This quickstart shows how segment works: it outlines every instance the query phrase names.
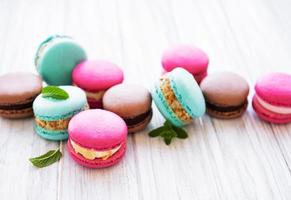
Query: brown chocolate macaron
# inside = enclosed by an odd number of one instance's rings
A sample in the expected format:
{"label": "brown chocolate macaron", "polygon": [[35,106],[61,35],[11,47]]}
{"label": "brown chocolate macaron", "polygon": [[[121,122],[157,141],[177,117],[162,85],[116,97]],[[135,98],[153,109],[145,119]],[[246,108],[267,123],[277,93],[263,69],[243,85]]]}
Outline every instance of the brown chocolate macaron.
{"label": "brown chocolate macaron", "polygon": [[235,118],[240,116],[244,113],[246,109],[248,104],[247,97],[249,93],[249,86],[246,80],[240,76],[234,73],[230,72],[218,72],[209,75],[201,82],[200,86],[206,101],[207,113],[211,116],[218,118],[226,119],[230,119]]}
{"label": "brown chocolate macaron", "polygon": [[142,86],[125,84],[121,84],[114,86],[107,90],[103,97],[103,105],[104,109],[115,113],[124,119],[128,127],[128,131],[131,133],[139,131],[145,128],[150,121],[152,117],[152,110],[151,106],[152,100],[151,96],[148,90]]}
{"label": "brown chocolate macaron", "polygon": [[11,73],[0,76],[0,116],[8,118],[22,118],[29,117],[33,115],[32,104],[37,95],[41,93],[42,87],[42,79],[38,76],[31,73],[17,72],[15,73]]}

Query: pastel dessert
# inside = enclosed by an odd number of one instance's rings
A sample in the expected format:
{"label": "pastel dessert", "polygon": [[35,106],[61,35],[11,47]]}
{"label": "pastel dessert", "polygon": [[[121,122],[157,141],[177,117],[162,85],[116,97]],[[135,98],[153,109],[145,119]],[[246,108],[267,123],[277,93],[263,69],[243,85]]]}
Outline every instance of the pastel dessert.
{"label": "pastel dessert", "polygon": [[163,116],[173,124],[173,125],[179,127],[191,123],[194,117],[198,117],[202,116],[205,112],[205,103],[203,95],[197,83],[194,79],[192,75],[184,69],[180,68],[175,68],[174,70],[161,76],[159,80],[155,85],[154,89],[152,93],[153,99],[157,107]]}
{"label": "pastel dessert", "polygon": [[206,101],[207,111],[208,114],[213,117],[225,119],[229,119],[236,118],[240,116],[246,111],[248,103],[247,97],[249,93],[249,86],[247,82],[244,78],[237,74],[230,72],[217,72],[207,76],[201,83],[200,86]]}
{"label": "pastel dessert", "polygon": [[39,73],[42,77],[45,82],[49,85],[72,85],[72,71],[77,64],[82,61],[86,59],[86,54],[83,48],[78,44],[71,38],[67,36],[63,36],[55,35],[56,36],[51,36],[41,43],[37,51],[35,58],[35,65]]}
{"label": "pastel dessert", "polygon": [[71,118],[76,114],[88,108],[85,92],[78,87],[70,86],[60,86],[60,88],[67,92],[70,98],[63,100],[45,97],[41,94],[37,97],[33,103],[33,109],[35,117],[35,123],[34,128],[36,133],[40,136],[46,139],[51,140],[59,141],[60,140],[66,140],[68,137],[68,125]]}
{"label": "pastel dessert", "polygon": [[90,108],[102,108],[102,98],[106,90],[115,85],[123,82],[123,71],[116,65],[110,62],[103,60],[87,60],[78,64],[74,70],[72,75],[73,79],[73,84],[83,89],[86,93],[88,101]]}
{"label": "pastel dessert", "polygon": [[33,116],[32,105],[33,101],[42,90],[42,81],[40,77],[34,74],[30,73],[20,72],[11,73],[0,76],[0,116],[7,118],[22,118],[29,117]]}
{"label": "pastel dessert", "polygon": [[151,109],[152,100],[150,92],[145,88],[141,86],[137,85],[124,84],[120,84],[114,86],[107,90],[103,97],[103,105],[104,109],[115,113],[124,119],[127,125],[129,133],[140,131],[146,127],[150,121],[152,117],[152,107]]}
{"label": "pastel dessert", "polygon": [[291,75],[284,73],[271,73],[264,76],[258,80],[255,86],[256,93],[253,98],[252,104],[255,111],[260,118],[268,122],[282,124],[291,122]]}
{"label": "pastel dessert", "polygon": [[74,160],[79,164],[86,167],[93,168],[102,168],[111,166],[117,163],[121,160],[125,153],[126,149],[127,127],[124,121],[117,115],[111,112],[105,110],[97,109],[91,109],[80,113],[73,117],[69,124],[69,139],[67,144],[67,148],[69,153]]}
{"label": "pastel dessert", "polygon": [[194,46],[190,45],[175,45],[165,50],[162,56],[162,63],[163,69],[167,72],[171,71],[177,67],[180,67],[185,69],[193,75],[195,79],[198,83],[199,84],[203,78],[207,76],[207,71],[208,67],[209,59],[206,53],[202,50]]}

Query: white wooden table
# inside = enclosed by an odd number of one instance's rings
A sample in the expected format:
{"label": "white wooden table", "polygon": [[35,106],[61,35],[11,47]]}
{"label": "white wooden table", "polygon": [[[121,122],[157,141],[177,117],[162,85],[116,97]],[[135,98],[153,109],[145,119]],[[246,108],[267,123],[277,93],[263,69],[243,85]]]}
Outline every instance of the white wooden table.
{"label": "white wooden table", "polygon": [[[37,136],[32,129],[32,119],[20,120],[12,120],[0,119],[0,200],[25,199],[29,200],[40,199],[88,200],[95,199],[198,199],[245,200],[260,199],[264,200],[291,199],[291,125],[273,125],[260,121],[249,106],[248,111],[242,118],[230,121],[213,119],[206,115],[187,128],[190,136],[186,141],[175,140],[170,146],[166,146],[161,139],[148,138],[148,131],[162,124],[163,119],[154,106],[154,118],[146,131],[128,136],[128,148],[126,156],[120,164],[109,169],[91,170],[78,166],[71,160],[66,151],[66,144],[46,141]],[[202,48],[209,54],[210,60],[209,72],[224,70],[234,71],[247,78],[251,86],[250,100],[254,92],[253,86],[257,78],[266,72],[277,71],[291,72],[291,0],[285,0],[148,0],[0,0],[0,73],[22,70],[35,72],[33,61],[35,51],[39,43],[50,34],[64,34],[72,36],[87,49],[89,57],[93,59],[108,59],[118,64],[124,69],[126,77],[125,82],[141,84],[149,88],[158,77],[161,69],[160,60],[162,51],[171,43],[192,43]],[[28,158],[39,155],[60,146],[64,154],[60,162],[43,169],[37,169],[30,165]]]}

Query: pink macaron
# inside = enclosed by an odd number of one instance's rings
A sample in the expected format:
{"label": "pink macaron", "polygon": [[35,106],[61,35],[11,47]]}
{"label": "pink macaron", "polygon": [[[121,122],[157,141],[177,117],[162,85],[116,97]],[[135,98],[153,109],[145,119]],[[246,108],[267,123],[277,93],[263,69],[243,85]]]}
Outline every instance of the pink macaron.
{"label": "pink macaron", "polygon": [[171,71],[177,67],[181,67],[185,69],[192,74],[197,82],[199,83],[201,82],[203,78],[207,76],[207,71],[208,67],[209,59],[206,53],[202,50],[194,46],[188,45],[177,45],[171,47],[164,51],[163,55],[162,56],[162,63],[163,69],[167,72]]}
{"label": "pink macaron", "polygon": [[255,88],[256,94],[254,95],[252,104],[255,111],[259,117],[266,121],[274,123],[287,123],[291,122],[291,75],[283,73],[272,73],[267,75],[266,75],[257,81]]}
{"label": "pink macaron", "polygon": [[72,74],[73,84],[83,89],[86,93],[88,101],[90,108],[102,108],[102,97],[106,90],[115,85],[123,82],[124,77],[122,69],[116,65],[110,62],[103,60],[87,60],[78,64],[74,69]]}
{"label": "pink macaron", "polygon": [[99,109],[92,109],[81,112],[73,117],[70,122],[68,127],[69,139],[67,144],[67,148],[71,156],[77,163],[86,167],[93,168],[102,168],[111,166],[117,163],[121,160],[125,153],[126,149],[127,127],[125,123],[122,118],[115,114],[111,112]]}

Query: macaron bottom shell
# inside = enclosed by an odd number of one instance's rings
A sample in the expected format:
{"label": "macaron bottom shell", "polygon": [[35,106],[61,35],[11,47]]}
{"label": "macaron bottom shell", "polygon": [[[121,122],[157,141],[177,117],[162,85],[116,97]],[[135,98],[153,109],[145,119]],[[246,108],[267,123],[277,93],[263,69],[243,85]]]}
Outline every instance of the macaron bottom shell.
{"label": "macaron bottom shell", "polygon": [[41,137],[48,140],[55,141],[67,140],[68,138],[68,131],[66,130],[50,130],[44,129],[39,126],[35,124],[34,125],[34,129],[37,134]]}
{"label": "macaron bottom shell", "polygon": [[0,110],[0,116],[1,116],[8,119],[16,119],[32,117],[33,116],[33,112],[32,108],[25,108],[27,109],[15,110]]}
{"label": "macaron bottom shell", "polygon": [[236,110],[231,111],[227,112],[223,112],[214,110],[215,109],[209,109],[211,108],[207,107],[207,111],[208,115],[209,115],[216,118],[225,119],[232,119],[240,117],[246,110],[248,105],[248,102],[245,102],[242,107],[241,107]]}
{"label": "macaron bottom shell", "polygon": [[131,133],[137,132],[142,130],[148,125],[152,118],[153,112],[152,114],[152,110],[151,110],[149,115],[142,121],[136,124],[132,125],[127,125],[128,127],[128,132]]}
{"label": "macaron bottom shell", "polygon": [[97,168],[103,168],[110,167],[118,163],[123,157],[126,151],[126,142],[122,143],[120,148],[117,152],[107,159],[105,160],[100,159],[88,160],[86,159],[81,155],[75,152],[70,142],[68,142],[67,145],[67,149],[69,153],[73,160],[74,160],[79,164],[85,167],[96,169]]}
{"label": "macaron bottom shell", "polygon": [[255,95],[253,98],[252,105],[254,110],[259,117],[264,120],[268,122],[279,124],[283,124],[291,122],[291,114],[285,114],[275,113],[266,109],[260,104]]}

